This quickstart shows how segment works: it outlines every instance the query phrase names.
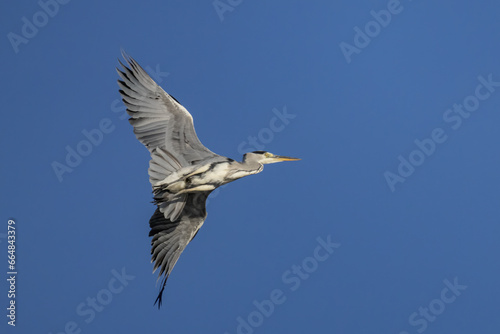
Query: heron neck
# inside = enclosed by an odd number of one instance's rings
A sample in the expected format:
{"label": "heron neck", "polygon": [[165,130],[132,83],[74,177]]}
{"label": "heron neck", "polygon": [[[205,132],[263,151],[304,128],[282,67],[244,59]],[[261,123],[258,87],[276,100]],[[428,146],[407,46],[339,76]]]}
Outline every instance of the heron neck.
{"label": "heron neck", "polygon": [[242,171],[246,171],[249,175],[252,174],[259,173],[263,168],[263,164],[257,161],[253,160],[244,160],[240,163],[238,163],[239,165],[238,169]]}

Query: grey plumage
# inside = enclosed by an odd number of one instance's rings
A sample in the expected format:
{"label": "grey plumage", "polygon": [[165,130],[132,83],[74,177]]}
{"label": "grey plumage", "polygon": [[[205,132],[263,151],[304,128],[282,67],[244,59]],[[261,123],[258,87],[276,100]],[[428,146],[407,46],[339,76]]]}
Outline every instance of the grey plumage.
{"label": "grey plumage", "polygon": [[192,116],[179,102],[159,87],[136,61],[122,52],[126,65],[120,61],[122,68],[116,70],[121,78],[118,82],[120,94],[130,116],[129,120],[139,141],[145,145],[152,155],[149,167],[149,180],[153,187],[154,199],[157,208],[150,220],[152,243],[152,260],[155,272],[159,268],[159,278],[163,277],[161,289],[155,303],[160,307],[166,282],[172,270],[186,246],[194,237],[203,224],[207,216],[205,207],[206,199],[213,190],[220,186],[245,176],[261,172],[264,164],[285,161],[300,160],[295,158],[274,155],[268,152],[258,151],[245,154],[241,163],[214,153],[202,145],[195,132]]}

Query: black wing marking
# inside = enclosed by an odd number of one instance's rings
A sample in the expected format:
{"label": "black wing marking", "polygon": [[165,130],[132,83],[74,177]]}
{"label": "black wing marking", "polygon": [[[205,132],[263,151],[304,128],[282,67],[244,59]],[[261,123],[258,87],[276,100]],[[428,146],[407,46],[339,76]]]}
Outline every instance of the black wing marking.
{"label": "black wing marking", "polygon": [[188,194],[185,206],[179,218],[175,221],[165,218],[164,214],[157,208],[150,220],[150,224],[151,230],[149,235],[152,237],[152,262],[154,262],[154,271],[159,268],[159,279],[163,274],[162,286],[158,296],[155,302],[160,308],[162,301],[162,295],[165,288],[166,282],[173,268],[187,245],[194,237],[203,224],[207,215],[205,206],[206,200],[211,191],[206,192],[198,192]]}

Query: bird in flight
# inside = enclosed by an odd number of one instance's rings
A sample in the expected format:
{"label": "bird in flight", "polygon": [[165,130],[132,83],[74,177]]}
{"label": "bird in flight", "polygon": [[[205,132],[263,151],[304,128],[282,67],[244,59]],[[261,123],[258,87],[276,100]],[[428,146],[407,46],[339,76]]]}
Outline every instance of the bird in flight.
{"label": "bird in flight", "polygon": [[137,139],[146,146],[151,156],[148,173],[154,196],[154,202],[157,207],[149,223],[151,229],[149,235],[152,239],[152,262],[154,262],[153,273],[159,268],[159,279],[163,276],[162,285],[155,303],[160,307],[162,302],[162,296],[168,277],[184,249],[195,236],[207,217],[205,203],[207,198],[214,189],[243,177],[261,172],[264,164],[300,160],[296,158],[276,155],[263,151],[256,151],[243,154],[242,163],[214,153],[201,143],[196,134],[191,114],[172,96],[165,92],[134,59],[122,52],[125,64],[119,61],[122,68],[116,70],[122,80],[118,80],[119,92],[125,105]]}

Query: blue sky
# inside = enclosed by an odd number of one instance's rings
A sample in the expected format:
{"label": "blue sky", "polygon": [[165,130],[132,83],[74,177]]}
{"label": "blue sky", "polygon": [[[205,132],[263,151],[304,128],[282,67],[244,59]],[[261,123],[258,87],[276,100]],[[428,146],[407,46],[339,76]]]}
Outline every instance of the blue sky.
{"label": "blue sky", "polygon": [[[497,333],[500,329],[498,318],[500,229],[499,151],[500,95],[500,5],[492,1],[338,1],[334,2],[264,1],[34,1],[21,0],[4,6],[1,12],[3,119],[0,125],[2,155],[0,249],[3,276],[7,277],[7,221],[16,221],[16,327],[9,326],[3,314],[2,333],[280,333]],[[240,160],[242,150],[266,149],[273,153],[301,157],[303,161],[266,166],[262,174],[239,180],[211,195],[206,223],[178,261],[168,282],[161,311],[152,306],[158,291],[150,262],[149,218],[154,212],[147,172],[149,153],[135,138],[119,98],[115,68],[122,47],[192,113],[200,140],[216,153]],[[2,312],[7,313],[9,287],[5,278],[0,285]]]}

